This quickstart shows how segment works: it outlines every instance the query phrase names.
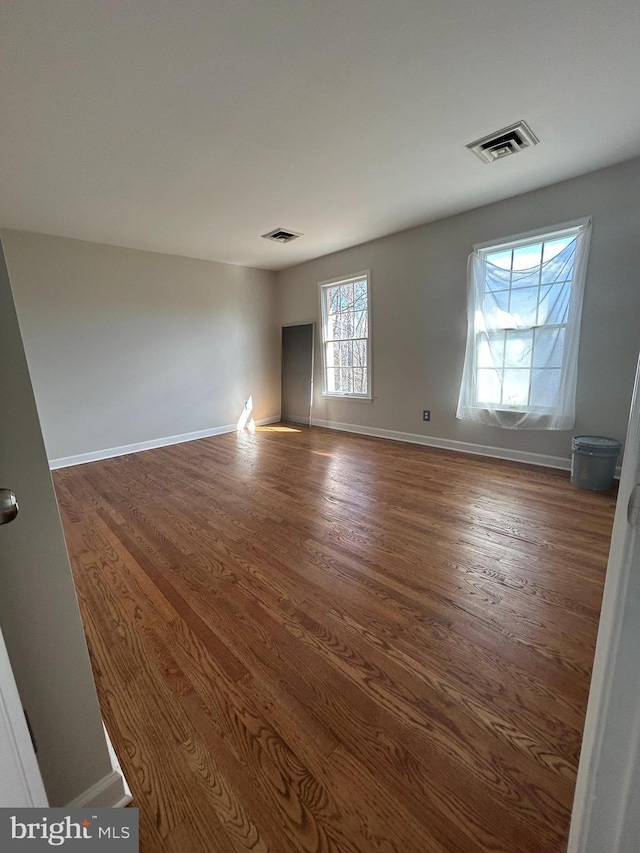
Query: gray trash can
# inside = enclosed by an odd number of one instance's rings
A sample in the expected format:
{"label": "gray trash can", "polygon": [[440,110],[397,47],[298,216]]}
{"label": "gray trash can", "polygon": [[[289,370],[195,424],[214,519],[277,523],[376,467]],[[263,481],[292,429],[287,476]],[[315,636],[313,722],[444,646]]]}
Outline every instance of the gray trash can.
{"label": "gray trash can", "polygon": [[572,437],[571,483],[581,488],[604,491],[610,489],[613,484],[616,465],[621,449],[621,442],[615,439],[600,436],[586,435]]}

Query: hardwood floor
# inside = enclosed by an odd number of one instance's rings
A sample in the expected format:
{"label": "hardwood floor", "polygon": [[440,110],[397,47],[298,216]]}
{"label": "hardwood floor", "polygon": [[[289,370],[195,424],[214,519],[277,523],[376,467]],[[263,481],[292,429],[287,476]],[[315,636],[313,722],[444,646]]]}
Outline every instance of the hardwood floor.
{"label": "hardwood floor", "polygon": [[574,490],[567,473],[323,430],[276,425],[65,469],[54,476],[103,714],[141,813],[141,851],[192,853],[327,851],[342,853],[558,853],[565,850],[616,494]]}

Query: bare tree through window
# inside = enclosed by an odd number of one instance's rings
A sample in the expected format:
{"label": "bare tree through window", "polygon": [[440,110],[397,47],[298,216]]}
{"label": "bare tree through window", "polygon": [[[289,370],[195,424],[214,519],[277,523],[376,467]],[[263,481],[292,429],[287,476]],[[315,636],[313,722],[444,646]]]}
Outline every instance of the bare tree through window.
{"label": "bare tree through window", "polygon": [[367,396],[369,392],[369,365],[368,361],[369,323],[368,276],[364,274],[348,280],[321,285],[323,322],[323,336],[326,392],[330,394]]}

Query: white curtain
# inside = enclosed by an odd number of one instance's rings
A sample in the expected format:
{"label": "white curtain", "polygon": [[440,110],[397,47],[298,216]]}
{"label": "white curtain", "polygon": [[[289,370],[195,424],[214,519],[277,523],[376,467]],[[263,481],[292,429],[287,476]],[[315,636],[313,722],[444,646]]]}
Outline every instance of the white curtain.
{"label": "white curtain", "polygon": [[[468,259],[468,325],[466,353],[457,412],[457,418],[509,429],[541,429],[570,430],[575,424],[575,401],[580,325],[591,226],[590,220],[566,236],[555,234],[518,249],[474,251]],[[538,252],[538,263],[523,269],[515,268],[527,263],[533,252]]]}

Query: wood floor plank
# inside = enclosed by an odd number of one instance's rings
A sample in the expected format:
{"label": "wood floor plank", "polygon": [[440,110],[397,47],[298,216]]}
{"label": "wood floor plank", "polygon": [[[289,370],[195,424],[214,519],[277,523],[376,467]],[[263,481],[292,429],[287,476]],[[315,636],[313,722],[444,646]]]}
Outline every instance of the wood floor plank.
{"label": "wood floor plank", "polygon": [[53,473],[103,714],[140,810],[143,853],[294,853],[561,853],[565,849],[616,494],[574,490],[566,473],[312,428],[278,425],[125,456]]}

